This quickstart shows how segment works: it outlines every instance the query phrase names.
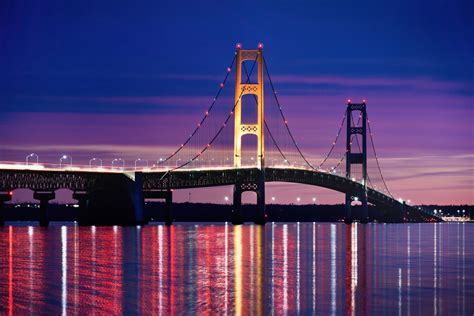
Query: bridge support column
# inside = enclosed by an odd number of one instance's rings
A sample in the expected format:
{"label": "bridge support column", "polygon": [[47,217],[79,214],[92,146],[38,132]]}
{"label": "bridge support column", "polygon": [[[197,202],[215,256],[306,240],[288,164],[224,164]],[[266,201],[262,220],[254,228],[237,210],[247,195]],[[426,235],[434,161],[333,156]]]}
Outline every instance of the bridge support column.
{"label": "bridge support column", "polygon": [[351,200],[351,196],[350,194],[346,194],[345,199],[345,205],[346,211],[345,218],[344,220],[346,224],[351,224],[352,222],[352,215]]}
{"label": "bridge support column", "polygon": [[144,209],[143,186],[143,173],[141,172],[135,172],[135,180],[133,183],[133,187],[131,191],[132,193],[132,199],[134,206],[135,214],[135,222],[138,224],[145,224],[146,222],[145,218],[144,217]]}
{"label": "bridge support column", "polygon": [[406,202],[404,201],[400,204],[401,206],[401,221],[403,222],[407,222],[407,213]]}
{"label": "bridge support column", "polygon": [[55,197],[55,192],[45,192],[35,191],[33,197],[35,199],[40,201],[40,218],[39,223],[41,227],[49,227],[48,208],[49,201],[54,199]]}
{"label": "bridge support column", "polygon": [[4,206],[5,202],[10,201],[12,198],[12,193],[10,192],[0,192],[0,227],[3,227],[4,225],[5,220],[4,213]]}
{"label": "bridge support column", "polygon": [[[164,215],[164,221],[167,226],[173,225],[172,224],[173,220],[172,211],[172,190],[168,189],[170,190],[149,190],[143,191],[143,201],[146,199],[165,200]],[[147,222],[148,220],[148,216],[146,220]]]}
{"label": "bridge support column", "polygon": [[367,200],[368,200],[366,191],[362,191],[364,192],[361,192],[361,196],[362,210],[360,220],[361,223],[368,223],[369,219],[368,214],[368,204]]}
{"label": "bridge support column", "polygon": [[88,210],[87,206],[89,198],[89,194],[86,192],[82,191],[75,191],[72,196],[73,198],[74,199],[78,201],[79,208],[79,212],[78,221],[79,225],[87,225],[89,217]]}
{"label": "bridge support column", "polygon": [[265,183],[264,170],[261,170],[260,173],[258,182],[257,187],[257,212],[256,217],[254,221],[254,223],[260,225],[264,225],[266,222],[265,200]]}
{"label": "bridge support column", "polygon": [[233,195],[233,199],[232,220],[232,224],[237,225],[243,224],[242,207],[242,189],[241,184],[236,184],[237,185],[234,185]]}
{"label": "bridge support column", "polygon": [[172,191],[170,190],[168,190],[166,195],[165,202],[166,206],[165,207],[165,225],[168,226],[172,225],[173,221],[172,206]]}
{"label": "bridge support column", "polygon": [[233,200],[232,219],[232,223],[235,225],[243,224],[244,221],[242,211],[242,193],[248,191],[256,192],[257,198],[257,207],[254,219],[254,224],[262,225],[266,223],[265,198],[265,183],[264,172],[262,169],[257,176],[258,177],[255,182],[249,182],[251,183],[243,182],[245,183],[239,182],[234,185]]}

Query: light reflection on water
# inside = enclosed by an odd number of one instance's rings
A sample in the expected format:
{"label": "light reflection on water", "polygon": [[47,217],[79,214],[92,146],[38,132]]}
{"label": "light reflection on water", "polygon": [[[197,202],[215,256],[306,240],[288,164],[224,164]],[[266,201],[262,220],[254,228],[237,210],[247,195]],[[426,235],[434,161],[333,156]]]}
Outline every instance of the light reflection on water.
{"label": "light reflection on water", "polygon": [[240,315],[255,314],[351,314],[472,314],[474,310],[474,252],[472,247],[466,247],[466,242],[474,239],[474,226],[469,224],[379,224],[357,225],[310,223],[269,223],[265,227],[252,225],[233,226],[229,224],[177,224],[171,227],[152,225],[141,227],[86,227],[68,226],[44,228],[36,227],[0,227],[0,314],[42,313],[47,314],[88,314],[92,313],[131,314],[171,314],[220,312]]}

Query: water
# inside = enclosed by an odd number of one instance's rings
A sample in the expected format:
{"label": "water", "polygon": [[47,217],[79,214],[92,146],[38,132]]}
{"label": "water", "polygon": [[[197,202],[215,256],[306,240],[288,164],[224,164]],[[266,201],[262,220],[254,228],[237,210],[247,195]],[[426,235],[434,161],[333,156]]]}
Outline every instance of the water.
{"label": "water", "polygon": [[251,225],[235,226],[223,224],[177,224],[169,228],[160,224],[141,227],[86,227],[68,226],[44,228],[34,227],[0,227],[0,314],[91,314],[170,314],[194,313],[279,314],[376,314],[405,315],[409,314],[470,315],[474,312],[474,250],[470,243],[474,237],[474,225],[453,223],[431,224],[379,224],[357,225],[311,223],[268,224],[264,227]]}

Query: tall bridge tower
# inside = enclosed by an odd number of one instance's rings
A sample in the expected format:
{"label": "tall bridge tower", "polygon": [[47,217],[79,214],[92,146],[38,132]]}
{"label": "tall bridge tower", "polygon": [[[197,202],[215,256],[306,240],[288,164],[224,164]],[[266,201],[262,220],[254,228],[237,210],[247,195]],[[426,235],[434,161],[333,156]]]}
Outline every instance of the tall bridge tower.
{"label": "tall bridge tower", "polygon": [[[241,167],[242,151],[241,145],[242,135],[252,134],[257,136],[258,155],[257,164],[259,169],[264,169],[264,83],[263,60],[263,45],[260,43],[257,50],[242,50],[240,44],[237,44],[235,97],[234,124],[234,167],[238,168]],[[242,124],[242,97],[249,94],[254,95],[257,102],[257,109],[258,115],[256,124]],[[257,62],[258,72],[258,83],[248,83],[246,79],[242,83],[242,62],[249,60]]]}
{"label": "tall bridge tower", "polygon": [[[234,224],[243,223],[241,212],[241,197],[243,192],[248,191],[254,191],[257,195],[257,214],[255,219],[255,223],[260,224],[265,224],[265,178],[264,147],[264,76],[263,53],[263,45],[258,43],[258,49],[254,50],[245,50],[241,49],[241,45],[237,43],[236,50],[236,72],[234,122],[234,168],[240,168],[242,159],[242,136],[249,134],[257,135],[257,166],[258,170],[251,179],[240,179],[234,186],[233,200]],[[242,124],[242,97],[245,95],[253,95],[257,102],[257,111],[258,115],[256,124]],[[242,63],[249,60],[254,61],[257,65],[257,83],[248,82],[246,76],[242,82]]]}
{"label": "tall bridge tower", "polygon": [[[346,177],[351,179],[351,166],[354,164],[362,164],[362,172],[363,188],[362,192],[358,192],[346,193],[345,203],[346,205],[346,221],[348,222],[352,221],[352,210],[351,203],[353,198],[357,197],[362,204],[362,213],[360,221],[364,223],[368,221],[367,189],[367,139],[366,135],[367,125],[367,119],[366,104],[364,100],[362,103],[353,103],[349,100],[347,105],[346,116],[347,123],[346,142]],[[359,152],[353,152],[352,147],[353,139],[359,135],[362,137],[362,145]],[[352,112],[360,112],[362,125],[360,126],[355,126],[352,117]]]}

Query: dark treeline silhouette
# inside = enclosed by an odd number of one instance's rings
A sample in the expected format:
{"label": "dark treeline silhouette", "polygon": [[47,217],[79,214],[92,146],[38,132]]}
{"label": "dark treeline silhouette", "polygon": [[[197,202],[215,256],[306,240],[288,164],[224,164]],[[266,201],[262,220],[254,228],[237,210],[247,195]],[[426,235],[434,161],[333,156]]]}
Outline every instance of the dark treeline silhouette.
{"label": "dark treeline silhouette", "polygon": [[[342,204],[330,205],[313,204],[301,205],[290,205],[270,204],[266,206],[267,221],[284,222],[306,221],[331,222],[343,221],[346,207]],[[173,203],[173,221],[182,222],[219,222],[232,221],[232,205],[228,204],[193,203]],[[7,204],[3,211],[3,215],[6,221],[35,221],[39,219],[39,210],[36,204],[23,204],[19,205]],[[49,204],[48,216],[51,221],[74,221],[79,218],[80,210],[71,204]],[[434,210],[442,210],[444,215],[460,216],[464,215],[470,217],[474,212],[474,206],[464,205],[439,206],[434,205],[425,205],[424,207]],[[145,217],[150,221],[160,222],[164,220],[165,206],[163,202],[147,202],[144,209]],[[401,222],[400,218],[392,214],[377,211],[375,207],[369,206],[369,216],[372,221],[385,222]],[[242,211],[245,222],[252,222],[256,213],[256,206],[251,204],[243,204]],[[353,212],[356,219],[360,212],[359,206],[354,206]]]}

